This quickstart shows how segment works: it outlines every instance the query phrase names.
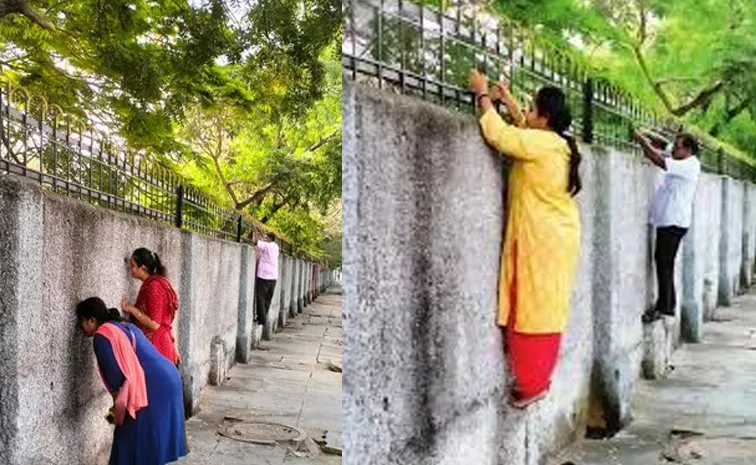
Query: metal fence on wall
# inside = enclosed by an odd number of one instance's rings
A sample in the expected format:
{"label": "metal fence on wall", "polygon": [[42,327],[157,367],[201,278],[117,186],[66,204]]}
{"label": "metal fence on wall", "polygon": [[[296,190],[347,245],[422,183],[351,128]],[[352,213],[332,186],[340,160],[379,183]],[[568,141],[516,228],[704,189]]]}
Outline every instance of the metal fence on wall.
{"label": "metal fence on wall", "polygon": [[[51,191],[86,201],[91,204],[143,217],[210,236],[237,242],[249,242],[255,226],[236,211],[221,207],[201,191],[182,182],[178,176],[167,168],[148,162],[136,153],[127,151],[120,145],[103,137],[82,122],[66,114],[56,105],[49,105],[45,100],[31,95],[22,88],[0,87],[0,172],[32,178]],[[292,253],[292,245],[278,239],[282,251]]]}
{"label": "metal fence on wall", "polygon": [[[573,114],[573,132],[585,142],[613,146],[626,151],[639,152],[638,144],[631,142],[630,128],[642,126],[671,138],[677,130],[608,80],[593,77],[575,60],[562,51],[541,41],[531,32],[504,18],[487,14],[478,6],[464,2],[450,3],[442,10],[404,0],[343,0],[343,19],[342,69],[352,80],[367,83],[396,92],[418,97],[452,109],[467,111],[474,109],[474,99],[465,86],[470,68],[483,66],[492,80],[503,74],[510,82],[513,94],[523,103],[541,86],[552,85],[562,88],[568,97]],[[756,179],[756,164],[733,156],[721,149],[703,143],[700,158],[705,170],[744,179]]]}

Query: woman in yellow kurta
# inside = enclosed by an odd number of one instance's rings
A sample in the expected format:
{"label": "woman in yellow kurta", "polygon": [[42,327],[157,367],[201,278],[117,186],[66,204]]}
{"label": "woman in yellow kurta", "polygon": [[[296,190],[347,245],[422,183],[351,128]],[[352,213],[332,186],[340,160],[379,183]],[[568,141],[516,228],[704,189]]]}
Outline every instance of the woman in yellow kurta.
{"label": "woman in yellow kurta", "polygon": [[485,140],[513,161],[509,176],[507,207],[507,228],[501,263],[498,324],[504,327],[509,365],[515,377],[514,405],[522,408],[544,397],[548,391],[558,355],[561,336],[567,324],[574,278],[580,245],[580,223],[578,207],[573,198],[581,188],[578,172],[580,157],[575,141],[565,133],[571,124],[571,117],[564,93],[556,87],[545,87],[539,90],[524,118],[520,118],[516,103],[504,85],[498,84],[491,93],[498,94],[515,117],[516,126],[505,123],[495,110],[488,94],[486,77],[472,70],[469,83],[483,112],[480,122]]}

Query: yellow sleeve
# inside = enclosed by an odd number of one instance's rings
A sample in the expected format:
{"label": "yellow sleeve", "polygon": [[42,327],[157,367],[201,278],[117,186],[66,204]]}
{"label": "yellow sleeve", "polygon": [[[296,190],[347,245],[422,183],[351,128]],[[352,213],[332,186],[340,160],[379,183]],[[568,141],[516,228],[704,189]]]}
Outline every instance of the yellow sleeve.
{"label": "yellow sleeve", "polygon": [[482,129],[483,135],[487,142],[500,152],[512,158],[520,160],[531,160],[535,158],[535,154],[527,150],[524,142],[525,130],[511,125],[506,124],[493,108],[487,111],[480,119],[480,124]]}
{"label": "yellow sleeve", "polygon": [[524,129],[526,128],[526,118],[521,114],[523,113],[519,112],[516,118],[515,117],[513,123],[516,127]]}

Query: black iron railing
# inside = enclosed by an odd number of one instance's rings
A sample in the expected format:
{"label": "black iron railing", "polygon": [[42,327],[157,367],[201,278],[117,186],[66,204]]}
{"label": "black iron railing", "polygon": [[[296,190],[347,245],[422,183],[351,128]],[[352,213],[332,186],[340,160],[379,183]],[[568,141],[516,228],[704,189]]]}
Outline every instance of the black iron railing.
{"label": "black iron railing", "polygon": [[[56,105],[50,105],[43,99],[30,95],[23,88],[0,87],[0,173],[7,173],[31,178],[52,191],[88,202],[95,205],[147,218],[206,235],[237,242],[249,242],[255,226],[237,211],[221,207],[201,191],[184,183],[179,176],[167,168],[147,161],[137,153],[125,150],[122,145],[103,136],[80,120],[66,114]],[[279,240],[283,252],[292,253],[292,245]]]}
{"label": "black iron railing", "polygon": [[[456,110],[471,111],[476,103],[465,87],[470,68],[485,67],[489,78],[496,79],[503,74],[509,81],[514,94],[522,104],[539,88],[545,85],[553,85],[562,88],[568,97],[573,114],[573,132],[585,142],[611,146],[638,153],[639,147],[630,138],[630,128],[641,126],[672,137],[676,128],[609,81],[591,76],[576,58],[539,39],[535,34],[504,18],[488,14],[479,7],[468,2],[447,2],[443,10],[405,0],[343,0],[343,17],[342,67],[345,75],[351,79],[427,100]],[[704,143],[700,157],[705,170],[747,179],[756,179],[756,162],[735,156]]]}

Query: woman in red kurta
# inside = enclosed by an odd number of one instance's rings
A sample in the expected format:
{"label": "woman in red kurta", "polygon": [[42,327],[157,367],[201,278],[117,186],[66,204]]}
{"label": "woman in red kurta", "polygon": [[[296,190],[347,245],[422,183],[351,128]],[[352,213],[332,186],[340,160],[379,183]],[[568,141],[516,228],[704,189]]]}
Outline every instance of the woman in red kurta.
{"label": "woman in red kurta", "polygon": [[145,248],[141,248],[134,251],[130,259],[130,272],[132,277],[143,282],[135,304],[131,305],[124,295],[121,305],[124,311],[131,315],[132,319],[161,354],[176,366],[181,360],[177,349],[173,332],[173,324],[178,306],[178,297],[171,284],[165,276],[166,271],[157,254]]}

